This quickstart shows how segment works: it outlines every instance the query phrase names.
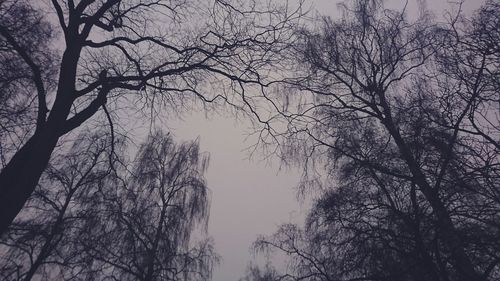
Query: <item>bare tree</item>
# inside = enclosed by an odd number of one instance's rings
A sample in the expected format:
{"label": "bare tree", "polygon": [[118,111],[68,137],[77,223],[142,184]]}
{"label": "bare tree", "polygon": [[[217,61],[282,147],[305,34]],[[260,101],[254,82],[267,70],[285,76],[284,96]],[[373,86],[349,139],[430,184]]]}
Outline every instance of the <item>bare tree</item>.
{"label": "bare tree", "polygon": [[[294,112],[289,104],[294,98],[286,92],[283,106],[274,99],[275,107],[287,121],[284,150],[284,159],[294,159],[302,163],[322,163],[327,180],[323,186],[324,194],[315,204],[305,229],[285,227],[275,236],[260,242],[286,252],[295,257],[295,262],[306,266],[293,266],[299,274],[297,278],[316,280],[487,280],[498,279],[498,240],[499,236],[498,219],[498,139],[499,135],[498,98],[498,4],[488,1],[474,17],[467,18],[459,10],[445,25],[433,24],[424,10],[416,21],[410,22],[404,13],[384,9],[380,1],[354,1],[353,5],[342,5],[343,17],[338,21],[321,17],[317,29],[305,28],[298,32],[298,40],[293,53],[289,55],[297,65],[297,78],[287,80],[301,103]],[[308,168],[315,167],[309,164],[304,175],[315,177]],[[281,137],[271,130],[272,137]]]}
{"label": "bare tree", "polygon": [[266,263],[263,269],[262,269],[257,265],[250,264],[247,268],[246,273],[244,277],[239,280],[241,281],[281,281],[292,280],[290,279],[285,279],[288,277],[284,276],[279,276],[276,270],[270,263]]}
{"label": "bare tree", "polygon": [[413,194],[405,194],[401,190],[402,186],[384,179],[382,187],[368,175],[364,175],[360,168],[353,176],[343,179],[348,182],[325,194],[316,201],[309,215],[304,230],[295,225],[283,225],[276,233],[269,237],[263,237],[255,243],[258,250],[278,250],[289,255],[292,280],[401,280],[449,280],[440,276],[441,272],[435,257],[443,254],[443,250],[436,250],[433,246],[437,238],[434,227],[435,223],[429,211],[429,207],[421,203],[423,198],[413,198],[416,204],[412,205],[409,198]]}
{"label": "bare tree", "polygon": [[117,181],[118,185],[103,197],[103,204],[106,204],[106,212],[94,221],[88,222],[87,237],[83,250],[94,260],[93,266],[96,270],[95,280],[209,280],[212,270],[217,258],[210,240],[205,239],[193,244],[193,235],[197,229],[206,231],[209,211],[209,202],[208,191],[203,175],[208,164],[208,156],[200,153],[197,141],[176,145],[170,136],[155,132],[141,147],[134,164],[133,173],[122,181]]}
{"label": "bare tree", "polygon": [[64,277],[65,281],[78,274],[84,259],[80,252],[75,251],[76,247],[82,237],[82,228],[86,222],[98,214],[94,200],[105,180],[112,173],[108,155],[110,144],[102,135],[92,133],[90,138],[81,134],[66,154],[63,147],[52,157],[51,163],[41,178],[40,183],[16,221],[11,225],[7,234],[0,240],[2,259],[2,265],[0,272],[3,280],[53,280],[57,277]]}
{"label": "bare tree", "polygon": [[4,167],[12,155],[29,136],[36,123],[37,112],[32,104],[36,102],[37,97],[36,93],[37,89],[53,88],[51,81],[56,72],[54,60],[58,57],[51,50],[50,45],[55,36],[50,24],[44,20],[43,14],[35,10],[26,3],[22,1],[5,0],[0,2],[0,124],[0,156],[1,162],[0,167]]}
{"label": "bare tree", "polygon": [[149,137],[146,143],[142,145],[130,172],[123,156],[110,162],[111,152],[109,141],[99,135],[89,138],[82,137],[72,146],[71,151],[52,158],[52,164],[43,174],[40,185],[21,214],[0,242],[3,264],[0,274],[6,280],[209,280],[217,258],[211,240],[205,237],[209,211],[208,191],[203,175],[208,164],[208,155],[200,153],[197,141],[176,145],[170,136],[158,132]]}
{"label": "bare tree", "polygon": [[[194,100],[205,102],[226,101],[238,108],[247,108],[253,104],[251,97],[245,94],[245,85],[266,86],[270,77],[269,68],[276,60],[275,56],[285,45],[280,43],[289,40],[293,19],[300,16],[300,10],[292,10],[269,2],[261,4],[254,1],[243,1],[234,3],[218,0],[207,2],[179,0],[52,0],[52,9],[59,25],[57,29],[63,35],[64,45],[61,58],[57,59],[58,73],[55,92],[50,90],[49,83],[39,71],[46,66],[20,42],[21,38],[15,36],[17,26],[2,22],[2,41],[12,50],[9,54],[17,57],[31,73],[25,76],[33,79],[36,90],[36,101],[22,106],[36,113],[36,121],[20,146],[7,161],[0,174],[0,232],[4,232],[32,193],[60,137],[77,128],[99,112],[105,113],[111,122],[111,116],[107,113],[106,106],[115,105],[119,107],[119,98],[126,94],[131,94],[128,99],[143,108],[153,109],[165,104],[163,110],[174,111]],[[13,7],[21,5],[36,15],[40,14],[26,1],[11,1]],[[18,14],[10,14],[17,9],[6,9],[1,11],[7,19],[16,18]],[[44,30],[45,21],[33,21],[36,30]],[[15,91],[15,97],[20,96],[21,92]]]}

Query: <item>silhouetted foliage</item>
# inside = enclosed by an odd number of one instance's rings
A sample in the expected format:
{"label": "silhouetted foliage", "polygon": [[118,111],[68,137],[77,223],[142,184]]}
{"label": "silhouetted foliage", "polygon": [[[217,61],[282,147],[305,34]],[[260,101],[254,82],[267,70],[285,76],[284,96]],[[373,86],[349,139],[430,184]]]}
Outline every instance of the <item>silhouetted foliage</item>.
{"label": "silhouetted foliage", "polygon": [[[280,114],[288,119],[284,158],[306,163],[304,186],[317,182],[315,168],[321,167],[326,175],[321,196],[315,202],[303,230],[296,225],[284,225],[273,236],[260,239],[256,245],[257,249],[278,249],[290,256],[293,280],[496,280],[500,277],[499,178],[500,172],[498,159],[500,130],[498,111],[499,97],[499,51],[498,46],[500,5],[490,0],[474,16],[467,18],[460,12],[448,16],[448,24],[436,24],[431,21],[431,15],[424,11],[411,23],[404,13],[384,9],[380,1],[355,1],[353,5],[342,5],[343,17],[339,20],[321,18],[316,29],[305,28],[299,31],[292,62],[297,64],[298,78],[289,80],[289,85],[301,99],[297,112],[284,111]],[[288,95],[284,103],[290,103],[293,98]]]}
{"label": "silhouetted foliage", "polygon": [[10,280],[209,280],[213,267],[217,260],[211,240],[205,237],[209,208],[208,190],[203,175],[208,165],[208,156],[199,152],[199,145],[197,141],[175,144],[170,136],[157,132],[149,137],[141,147],[134,162],[128,165],[124,156],[115,158],[125,150],[118,146],[119,153],[110,156],[110,143],[101,135],[77,140],[68,153],[55,157],[43,175],[39,186],[20,216],[1,241],[2,266],[0,272],[3,279]]}

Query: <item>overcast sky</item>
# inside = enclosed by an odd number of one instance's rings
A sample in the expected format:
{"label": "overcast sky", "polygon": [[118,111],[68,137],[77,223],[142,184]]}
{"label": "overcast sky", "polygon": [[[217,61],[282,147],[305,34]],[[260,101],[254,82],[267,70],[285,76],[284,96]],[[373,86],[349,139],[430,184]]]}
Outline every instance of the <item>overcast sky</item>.
{"label": "overcast sky", "polygon": [[[256,159],[249,161],[245,148],[253,144],[251,139],[245,142],[245,133],[248,128],[248,123],[238,123],[230,118],[216,117],[206,120],[202,114],[193,114],[185,117],[183,121],[170,120],[169,128],[179,140],[186,140],[193,139],[199,136],[201,141],[201,150],[209,152],[211,156],[211,161],[207,176],[208,184],[212,192],[212,203],[209,227],[209,233],[214,239],[217,252],[222,256],[222,264],[216,269],[213,281],[236,281],[243,276],[246,266],[253,258],[249,249],[256,237],[261,234],[272,234],[279,224],[286,222],[301,222],[304,212],[307,208],[307,204],[299,204],[296,199],[296,193],[294,187],[298,184],[299,176],[297,170],[289,170],[279,171],[279,166],[277,162],[273,165],[269,165]],[[330,0],[315,0],[313,5],[323,13],[336,16],[336,3],[340,1]],[[448,5],[448,1],[442,0],[427,1],[427,7],[439,16]],[[464,11],[471,11],[476,9],[485,1],[477,0],[466,0],[463,6]],[[403,8],[405,1],[386,1],[386,7],[395,8]],[[408,0],[408,10],[412,15],[417,13],[417,0]]]}
{"label": "overcast sky", "polygon": [[248,160],[248,154],[244,149],[252,144],[251,140],[245,141],[245,128],[249,127],[248,123],[238,123],[230,118],[217,117],[206,120],[202,114],[187,116],[184,121],[177,121],[170,127],[178,140],[183,140],[193,139],[200,135],[200,150],[210,152],[210,164],[207,175],[208,185],[212,192],[212,200],[209,227],[209,233],[215,240],[216,249],[223,259],[221,264],[216,270],[213,280],[222,281],[232,281],[242,277],[247,264],[252,258],[249,248],[259,234],[271,234],[276,227],[281,223],[289,221],[300,222],[302,212],[293,190],[298,181],[299,177],[296,171],[285,170],[279,171],[279,166],[277,162],[272,166],[258,159]]}

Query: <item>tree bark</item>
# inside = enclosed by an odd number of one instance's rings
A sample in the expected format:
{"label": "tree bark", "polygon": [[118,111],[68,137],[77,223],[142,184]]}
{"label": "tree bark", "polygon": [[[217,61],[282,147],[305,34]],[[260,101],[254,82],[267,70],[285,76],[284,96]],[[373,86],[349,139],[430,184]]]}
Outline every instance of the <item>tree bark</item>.
{"label": "tree bark", "polygon": [[20,211],[35,189],[42,174],[47,165],[60,137],[74,99],[77,66],[82,46],[78,46],[78,37],[71,38],[67,37],[67,42],[77,42],[72,45],[68,45],[62,57],[58,83],[58,88],[55,101],[46,123],[41,127],[37,127],[33,135],[12,158],[0,173],[0,235],[6,232],[8,228]]}
{"label": "tree bark", "polygon": [[31,137],[29,141],[15,154],[0,174],[0,235],[6,232],[11,223],[20,211],[33,192],[38,183],[40,177],[47,165],[51,155],[58,141],[58,135],[51,132],[53,130],[44,130]]}

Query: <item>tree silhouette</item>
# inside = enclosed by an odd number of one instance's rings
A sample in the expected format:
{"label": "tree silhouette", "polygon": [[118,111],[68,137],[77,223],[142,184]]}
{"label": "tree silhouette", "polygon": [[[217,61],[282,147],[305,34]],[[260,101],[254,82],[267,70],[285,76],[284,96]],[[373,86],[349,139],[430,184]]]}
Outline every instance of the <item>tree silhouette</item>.
{"label": "tree silhouette", "polygon": [[125,157],[113,158],[113,162],[109,162],[110,144],[101,134],[88,138],[83,137],[73,145],[68,153],[63,153],[51,160],[58,165],[50,165],[42,177],[40,185],[21,214],[0,242],[3,264],[0,273],[4,280],[209,280],[213,267],[218,259],[210,239],[204,237],[209,211],[209,198],[204,176],[208,163],[208,156],[199,152],[199,145],[197,141],[175,144],[171,136],[158,132],[149,137],[141,147],[133,164],[126,165]]}
{"label": "tree silhouette", "polygon": [[3,280],[53,280],[57,277],[69,280],[77,275],[81,274],[80,269],[85,262],[84,257],[77,247],[83,237],[83,228],[87,222],[99,216],[98,207],[95,200],[104,183],[106,178],[111,176],[112,170],[110,166],[109,157],[110,144],[102,134],[91,134],[87,137],[82,133],[76,141],[72,143],[70,148],[65,154],[64,149],[59,149],[54,155],[38,186],[18,218],[9,228],[8,232],[0,241],[2,257],[2,265],[0,272]]}
{"label": "tree silhouette", "polygon": [[87,236],[85,249],[95,262],[93,266],[98,268],[97,280],[107,280],[107,278],[119,280],[209,280],[213,265],[217,260],[210,240],[201,240],[197,245],[193,245],[191,235],[197,227],[205,228],[208,220],[209,204],[208,192],[203,174],[208,164],[208,156],[200,154],[198,142],[196,141],[176,145],[170,136],[158,132],[150,136],[137,155],[132,172],[128,177],[121,181],[103,197],[103,202],[106,206],[106,215],[88,223]]}
{"label": "tree silhouette", "polygon": [[34,130],[37,118],[37,110],[31,105],[37,98],[37,91],[41,92],[42,97],[45,93],[45,88],[53,89],[52,80],[56,72],[56,67],[54,62],[57,58],[56,54],[51,51],[50,45],[55,36],[51,25],[43,17],[42,13],[33,9],[24,2],[9,0],[0,2],[0,84],[0,146],[1,168],[5,166],[12,154],[16,152],[29,136],[31,131]]}
{"label": "tree silhouette", "polygon": [[290,279],[284,279],[287,277],[279,276],[276,270],[271,264],[267,263],[264,268],[265,269],[260,269],[259,266],[253,265],[252,264],[247,267],[247,271],[246,272],[245,277],[241,278],[240,281],[278,281],[276,280],[285,281]]}
{"label": "tree silhouette", "polygon": [[[272,4],[265,5],[252,1],[231,4],[221,0],[207,2],[162,0],[97,0],[65,1],[53,0],[51,9],[59,24],[58,29],[64,40],[61,58],[48,56],[54,60],[58,70],[54,83],[56,90],[51,91],[51,80],[40,71],[46,67],[42,54],[48,53],[50,37],[40,33],[31,39],[21,36],[18,26],[31,26],[30,32],[51,31],[50,26],[40,18],[41,13],[27,1],[2,1],[2,20],[1,27],[2,43],[9,51],[4,53],[6,60],[16,60],[22,65],[18,69],[36,90],[36,103],[30,99],[22,99],[22,92],[11,87],[13,95],[9,99],[28,111],[36,114],[36,122],[27,125],[21,144],[9,153],[0,175],[0,232],[4,232],[32,193],[59,139],[80,126],[99,112],[103,112],[109,121],[113,121],[106,107],[121,107],[120,98],[126,95],[136,108],[149,109],[153,118],[160,110],[174,112],[194,101],[208,102],[225,101],[239,108],[247,108],[255,103],[245,92],[245,84],[255,88],[265,87],[270,81],[269,66],[276,62],[276,54],[286,46],[293,20],[300,15],[300,10],[291,11]],[[20,125],[15,123],[9,130],[17,133]],[[27,46],[39,42],[43,43],[31,50]],[[22,19],[21,24],[12,24],[13,19]],[[23,17],[23,13],[34,16]],[[23,40],[31,40],[29,45]]]}
{"label": "tree silhouette", "polygon": [[[500,5],[489,1],[472,17],[467,18],[460,12],[449,16],[447,24],[434,24],[424,10],[416,21],[409,21],[405,13],[384,9],[379,1],[354,1],[353,5],[342,5],[343,17],[337,22],[328,17],[320,19],[316,29],[306,28],[298,31],[296,45],[289,57],[297,64],[297,78],[287,80],[289,88],[295,89],[300,103],[295,112],[290,104],[294,98],[287,93],[280,113],[287,121],[283,150],[285,159],[293,159],[306,164],[304,186],[316,181],[313,164],[321,163],[326,179],[322,186],[323,195],[314,203],[304,230],[292,225],[285,225],[272,237],[261,239],[257,245],[279,249],[291,255],[295,279],[301,280],[496,280],[499,272],[498,241],[499,236],[498,219],[498,156],[499,120],[497,112],[498,100],[498,33]],[[272,137],[282,137],[271,130]]]}

